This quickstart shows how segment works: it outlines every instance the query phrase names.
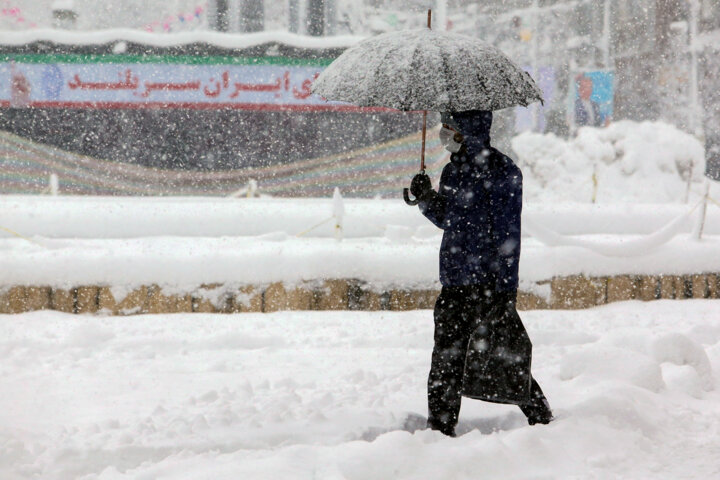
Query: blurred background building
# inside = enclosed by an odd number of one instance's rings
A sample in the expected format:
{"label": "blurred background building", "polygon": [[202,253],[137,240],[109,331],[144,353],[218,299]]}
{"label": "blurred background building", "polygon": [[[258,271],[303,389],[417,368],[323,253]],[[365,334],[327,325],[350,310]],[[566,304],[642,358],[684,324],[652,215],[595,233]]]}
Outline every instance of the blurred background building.
{"label": "blurred background building", "polygon": [[[119,28],[158,33],[217,31],[235,34],[266,32],[288,32],[309,37],[364,36],[424,25],[426,8],[435,9],[435,27],[478,37],[505,51],[536,78],[545,93],[545,105],[504,111],[497,115],[495,139],[506,149],[513,134],[529,130],[567,136],[583,125],[601,126],[618,119],[648,120],[663,119],[714,144],[718,143],[720,74],[720,0],[208,0],[190,0],[99,2],[92,0],[0,0],[0,29],[14,39],[12,31],[41,31],[51,27],[81,32]],[[193,113],[179,116],[168,111],[77,112],[60,114],[52,109],[22,109],[21,95],[16,102],[6,102],[0,115],[0,128],[48,141],[66,137],[59,146],[113,159],[126,160],[128,147],[139,163],[187,168],[235,168],[244,165],[329,154],[404,135],[417,129],[418,123],[412,115],[350,112],[336,113],[226,111]],[[215,45],[144,46],[135,41],[90,45],[53,44],[48,38],[19,45],[16,40],[0,42],[0,54],[8,66],[17,55],[40,54],[147,55],[220,55],[238,58],[270,57],[311,60],[320,68],[343,51],[341,43],[325,48],[291,48],[279,33],[262,45],[249,48],[219,48]],[[135,134],[150,138],[144,144],[104,147],[104,141],[77,141],[77,134],[49,134],[43,120],[65,125],[66,131],[85,121],[89,130],[103,124],[108,131],[123,132],[123,124],[141,122]],[[224,141],[231,146],[203,156],[184,145],[199,136],[212,143]],[[282,146],[269,134],[280,126],[296,144]],[[141,154],[155,141],[164,154],[151,160]],[[185,144],[168,145],[162,141],[170,132]],[[212,132],[203,130],[202,125],[216,125]]]}

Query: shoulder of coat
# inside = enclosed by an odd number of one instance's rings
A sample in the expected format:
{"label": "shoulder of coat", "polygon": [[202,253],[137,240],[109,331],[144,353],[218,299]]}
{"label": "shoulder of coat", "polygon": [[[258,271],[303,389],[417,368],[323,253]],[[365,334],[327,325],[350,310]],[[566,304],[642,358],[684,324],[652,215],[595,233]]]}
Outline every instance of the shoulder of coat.
{"label": "shoulder of coat", "polygon": [[515,185],[522,186],[523,179],[523,175],[521,170],[510,157],[498,151],[499,156],[501,157],[501,161],[503,165],[504,176]]}

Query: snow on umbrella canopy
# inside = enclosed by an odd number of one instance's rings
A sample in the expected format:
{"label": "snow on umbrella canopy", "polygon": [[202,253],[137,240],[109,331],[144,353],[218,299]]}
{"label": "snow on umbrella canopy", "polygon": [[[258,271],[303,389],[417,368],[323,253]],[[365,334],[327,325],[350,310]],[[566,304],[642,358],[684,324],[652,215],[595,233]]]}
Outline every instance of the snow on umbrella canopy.
{"label": "snow on umbrella canopy", "polygon": [[312,91],[329,100],[341,101],[364,107],[387,107],[405,111],[428,110],[433,111],[498,110],[519,105],[526,106],[535,101],[542,101],[542,93],[530,76],[498,49],[471,37],[424,28],[417,30],[391,32],[368,39],[347,50],[322,72],[312,86]]}

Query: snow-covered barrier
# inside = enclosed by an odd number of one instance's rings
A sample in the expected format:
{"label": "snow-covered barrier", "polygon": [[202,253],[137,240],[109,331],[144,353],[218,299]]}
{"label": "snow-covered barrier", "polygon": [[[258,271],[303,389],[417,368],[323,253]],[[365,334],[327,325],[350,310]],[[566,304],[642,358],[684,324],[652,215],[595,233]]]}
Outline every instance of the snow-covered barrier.
{"label": "snow-covered barrier", "polygon": [[[331,221],[335,208],[332,198],[220,198],[198,197],[130,197],[36,196],[9,195],[0,197],[0,226],[28,237],[103,239],[118,239],[152,237],[205,237],[277,235],[282,233],[291,238],[299,234],[305,238],[334,238],[335,232]],[[523,210],[523,219],[563,235],[611,234],[616,235],[646,235],[655,232],[692,209],[695,203],[621,203],[615,204],[549,203],[526,200]],[[398,191],[398,198],[394,200],[344,198],[343,237],[348,238],[378,237],[383,238],[412,237],[425,238],[441,233],[414,208],[410,208],[399,199],[402,191]],[[720,234],[720,208],[710,205],[705,232],[712,235]],[[679,232],[688,233],[692,232],[692,222],[686,221]],[[720,186],[714,186],[710,194],[720,200]],[[12,238],[13,234],[0,228],[0,238]]]}
{"label": "snow-covered barrier", "polygon": [[[0,310],[12,312],[51,308],[68,312],[159,313],[198,311],[272,311],[280,309],[306,310],[336,308],[362,310],[431,308],[438,289],[437,255],[442,232],[426,222],[418,212],[397,202],[374,200],[343,200],[338,195],[335,200],[223,199],[152,199],[4,197],[0,228],[9,238],[0,238]],[[584,308],[618,300],[668,298],[714,298],[720,264],[720,248],[716,234],[718,210],[711,209],[703,242],[689,237],[695,206],[577,206],[569,205],[527,208],[524,223],[525,234],[520,261],[521,308]]]}

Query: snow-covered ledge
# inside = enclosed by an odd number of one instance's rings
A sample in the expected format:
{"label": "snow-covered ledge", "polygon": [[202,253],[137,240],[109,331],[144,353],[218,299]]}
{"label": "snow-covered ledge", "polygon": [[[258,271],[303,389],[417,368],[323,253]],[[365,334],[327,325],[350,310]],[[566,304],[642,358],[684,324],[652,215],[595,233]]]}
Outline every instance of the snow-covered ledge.
{"label": "snow-covered ledge", "polygon": [[356,44],[366,37],[352,35],[321,37],[300,35],[282,31],[268,31],[238,34],[209,31],[199,31],[172,33],[154,33],[131,29],[113,29],[94,31],[70,31],[54,29],[34,29],[19,31],[3,31],[0,45],[22,45],[41,41],[69,45],[100,45],[120,41],[125,41],[158,47],[171,47],[197,43],[202,43],[229,49],[242,49],[267,44],[276,43],[298,48],[319,49],[346,48]]}

